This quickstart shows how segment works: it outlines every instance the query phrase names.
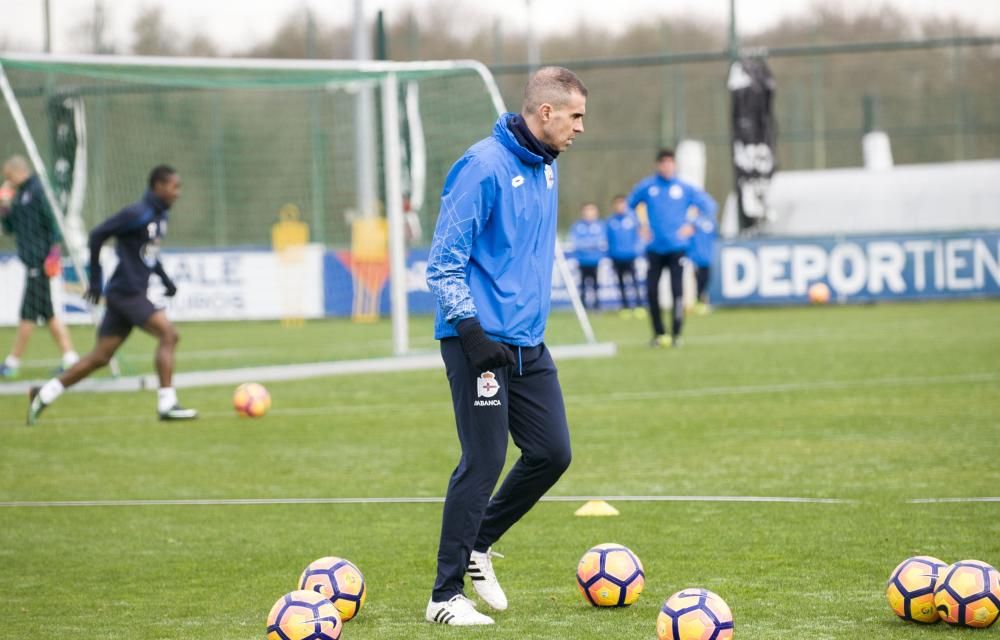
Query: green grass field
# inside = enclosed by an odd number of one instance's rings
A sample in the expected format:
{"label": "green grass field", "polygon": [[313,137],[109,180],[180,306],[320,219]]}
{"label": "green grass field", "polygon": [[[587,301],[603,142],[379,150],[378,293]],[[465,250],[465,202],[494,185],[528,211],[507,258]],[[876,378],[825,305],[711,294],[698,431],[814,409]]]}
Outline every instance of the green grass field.
{"label": "green grass field", "polygon": [[[498,544],[497,572],[512,604],[492,628],[463,630],[422,622],[433,574],[441,504],[298,504],[58,507],[0,506],[0,637],[172,638],[263,639],[265,615],[276,598],[293,588],[305,564],[325,554],[350,558],[366,573],[369,604],[344,630],[344,639],[401,638],[655,638],[655,618],[662,600],[682,587],[703,586],[725,597],[735,615],[737,639],[880,639],[1000,637],[1000,625],[982,632],[910,625],[893,617],[884,599],[884,582],[895,565],[909,555],[928,554],[950,561],[974,557],[1000,566],[1000,502],[917,504],[912,498],[1000,497],[1000,302],[724,311],[690,319],[682,350],[649,350],[647,322],[608,315],[593,318],[599,338],[620,344],[617,358],[560,362],[575,459],[551,495],[781,496],[842,499],[843,503],[616,502],[617,518],[574,518],[577,502],[542,502]],[[154,417],[154,393],[66,394],[32,429],[22,426],[25,399],[0,396],[0,501],[55,501],[442,496],[459,451],[443,371],[353,376],[269,384],[275,407],[263,420],[238,419],[229,407],[231,388],[182,390],[181,400],[204,412],[193,424],[161,424]],[[318,322],[290,331],[269,323],[183,325],[179,366],[184,370],[381,355],[390,350],[387,324],[360,327],[341,322]],[[589,546],[612,541],[630,546],[646,564],[646,593],[628,609],[596,610],[585,604],[573,581],[576,562]],[[127,373],[149,372],[152,342],[137,335],[122,354]],[[30,348],[28,376],[42,376],[55,362],[50,339],[38,334]],[[550,324],[550,343],[579,341],[574,319],[557,314]],[[414,346],[431,349],[428,319],[414,319]],[[73,334],[84,351],[90,346],[89,330]],[[0,343],[5,349],[13,334],[3,329]]]}

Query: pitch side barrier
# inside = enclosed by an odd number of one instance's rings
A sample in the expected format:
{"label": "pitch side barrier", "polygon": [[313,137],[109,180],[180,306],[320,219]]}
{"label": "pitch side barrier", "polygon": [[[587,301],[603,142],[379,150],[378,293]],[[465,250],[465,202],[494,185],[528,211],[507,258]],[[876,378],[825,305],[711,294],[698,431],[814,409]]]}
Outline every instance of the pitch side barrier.
{"label": "pitch side barrier", "polygon": [[[807,305],[810,285],[821,281],[829,286],[834,301],[852,303],[906,300],[1000,298],[1000,231],[842,237],[777,238],[719,242],[710,283],[710,299],[715,306]],[[163,301],[174,321],[276,319],[290,315],[304,318],[349,317],[355,286],[361,281],[352,274],[348,253],[310,244],[295,265],[282,264],[270,249],[184,250],[164,252],[162,258],[181,290],[176,298]],[[427,249],[412,249],[406,257],[406,291],[410,313],[434,313],[435,302],[425,283]],[[56,304],[63,308],[65,320],[72,323],[91,322],[77,288],[64,290],[58,283],[53,289]],[[18,292],[23,282],[23,267],[13,254],[0,254],[0,289]],[[600,264],[598,277],[603,308],[617,308],[621,300],[610,260]],[[17,323],[20,295],[0,296],[0,325],[11,326]],[[571,309],[570,294],[559,277],[553,277],[552,309]],[[380,308],[387,315],[390,305],[388,287],[381,283]],[[646,261],[640,257],[636,264],[640,288],[645,289]],[[573,283],[578,279],[577,264],[571,253],[567,262]],[[149,292],[154,299],[161,299],[162,287],[155,280]],[[109,252],[107,273],[113,268],[114,255]]]}
{"label": "pitch side barrier", "polygon": [[712,303],[718,306],[808,305],[807,291],[812,284],[822,282],[829,286],[833,301],[852,303],[915,300],[929,300],[1000,297],[1000,231],[969,231],[962,232],[904,235],[872,235],[849,237],[779,238],[724,242],[719,246],[710,288]]}

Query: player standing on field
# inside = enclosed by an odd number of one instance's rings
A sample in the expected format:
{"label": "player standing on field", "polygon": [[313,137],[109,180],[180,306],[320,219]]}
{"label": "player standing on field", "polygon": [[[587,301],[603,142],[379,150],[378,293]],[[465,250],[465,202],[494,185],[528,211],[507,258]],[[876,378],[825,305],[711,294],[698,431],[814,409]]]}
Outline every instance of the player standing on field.
{"label": "player standing on field", "polygon": [[[612,200],[612,212],[607,219],[606,224],[608,253],[618,280],[621,297],[622,315],[634,315],[641,318],[644,314],[641,292],[636,276],[635,261],[638,256],[640,247],[639,223],[633,211],[628,209],[625,196],[617,194]],[[627,276],[635,293],[634,302],[628,298],[625,281]]]}
{"label": "player standing on field", "polygon": [[49,207],[39,177],[33,174],[26,159],[21,156],[13,156],[3,164],[4,183],[0,188],[0,220],[4,233],[15,235],[18,256],[24,265],[26,273],[19,323],[13,346],[10,353],[0,366],[0,378],[14,378],[18,377],[21,360],[36,324],[46,324],[62,353],[62,366],[67,368],[75,364],[79,357],[73,348],[66,326],[55,314],[51,296],[50,278],[57,276],[60,270],[61,250],[59,245],[61,238],[56,221]]}
{"label": "player standing on field", "polygon": [[[159,260],[160,244],[166,232],[169,207],[179,198],[181,190],[180,176],[171,166],[159,165],[151,171],[148,181],[148,189],[141,200],[126,207],[91,231],[89,240],[90,260],[90,285],[84,297],[92,304],[97,304],[103,291],[106,299],[106,311],[98,332],[98,338],[94,349],[66,372],[31,390],[27,422],[33,425],[42,410],[57,399],[64,390],[107,364],[135,327],[139,327],[159,340],[155,362],[160,384],[157,407],[160,420],[180,420],[196,418],[198,412],[178,406],[175,390],[172,385],[175,351],[179,336],[163,309],[157,308],[147,297],[149,276],[154,273],[160,277],[169,298],[176,294],[176,287],[164,270]],[[99,258],[102,245],[111,237],[117,238],[116,251],[119,263],[104,290]]]}
{"label": "player standing on field", "polygon": [[717,233],[717,223],[714,215],[698,212],[693,217],[691,223],[694,231],[691,237],[687,256],[694,266],[697,286],[697,311],[702,314],[710,312],[708,287],[711,275],[711,268],[714,257],[714,246]]}
{"label": "player standing on field", "polygon": [[[659,152],[656,159],[657,172],[635,185],[628,199],[628,205],[633,209],[640,203],[645,204],[649,229],[652,239],[646,250],[648,263],[647,282],[647,298],[653,325],[652,346],[679,346],[684,313],[682,270],[681,260],[684,256],[694,229],[687,219],[688,208],[693,206],[703,214],[713,215],[717,208],[715,201],[704,191],[675,177],[676,167],[673,149],[664,149]],[[666,338],[659,301],[659,280],[664,267],[669,270],[673,307],[672,332],[670,341]]]}
{"label": "player standing on field", "polygon": [[591,306],[595,311],[600,308],[598,273],[599,265],[605,254],[607,247],[607,240],[604,226],[599,219],[600,213],[599,209],[595,203],[587,202],[581,208],[580,219],[574,223],[570,231],[570,237],[574,247],[574,253],[579,266],[580,278],[580,298],[583,305],[587,307],[587,299],[586,290],[589,283],[593,293],[593,302]]}
{"label": "player standing on field", "polygon": [[[477,593],[495,610],[505,610],[508,603],[492,569],[491,546],[540,499],[568,467],[571,457],[568,426],[557,371],[543,340],[549,308],[557,218],[558,174],[555,160],[583,130],[587,89],[572,71],[558,67],[545,67],[535,72],[526,84],[521,114],[504,113],[494,124],[493,135],[475,144],[454,164],[446,180],[427,266],[427,284],[438,300],[435,328],[451,389],[462,454],[447,487],[437,561],[437,576],[426,612],[427,621],[455,625],[493,624],[493,619],[476,611],[474,603],[464,595],[464,577],[467,572]],[[491,497],[505,462],[508,433],[522,453],[497,492]]]}

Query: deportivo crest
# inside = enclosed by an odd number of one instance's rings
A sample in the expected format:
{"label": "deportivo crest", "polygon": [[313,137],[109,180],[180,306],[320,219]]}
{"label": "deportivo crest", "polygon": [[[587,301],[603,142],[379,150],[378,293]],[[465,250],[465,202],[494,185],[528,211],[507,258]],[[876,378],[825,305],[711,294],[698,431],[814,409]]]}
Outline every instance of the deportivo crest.
{"label": "deportivo crest", "polygon": [[546,164],[544,168],[547,186],[548,189],[552,189],[554,185],[554,173],[551,165]]}
{"label": "deportivo crest", "polygon": [[499,382],[494,373],[490,371],[486,371],[481,374],[477,380],[477,397],[491,398],[497,394],[500,388]]}
{"label": "deportivo crest", "polygon": [[651,197],[655,197],[659,194],[660,190],[658,186],[652,186],[648,188],[648,192]]}
{"label": "deportivo crest", "polygon": [[672,199],[680,199],[683,195],[683,190],[681,186],[677,184],[673,184],[669,190],[669,194]]}

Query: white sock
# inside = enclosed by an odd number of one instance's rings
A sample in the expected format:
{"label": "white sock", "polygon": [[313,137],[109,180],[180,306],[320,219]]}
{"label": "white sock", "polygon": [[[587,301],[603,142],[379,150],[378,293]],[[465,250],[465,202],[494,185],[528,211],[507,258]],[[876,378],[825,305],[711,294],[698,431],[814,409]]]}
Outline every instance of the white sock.
{"label": "white sock", "polygon": [[12,355],[8,355],[5,360],[5,365],[12,369],[18,369],[21,363],[20,359]]}
{"label": "white sock", "polygon": [[172,387],[163,387],[158,389],[158,412],[163,413],[174,407],[177,403],[177,399],[176,390]]}
{"label": "white sock", "polygon": [[62,359],[63,367],[67,369],[71,367],[77,363],[80,358],[78,354],[73,350],[69,350],[63,354]]}
{"label": "white sock", "polygon": [[53,378],[44,384],[39,391],[39,396],[46,405],[50,404],[56,400],[64,391],[64,387],[58,378]]}

